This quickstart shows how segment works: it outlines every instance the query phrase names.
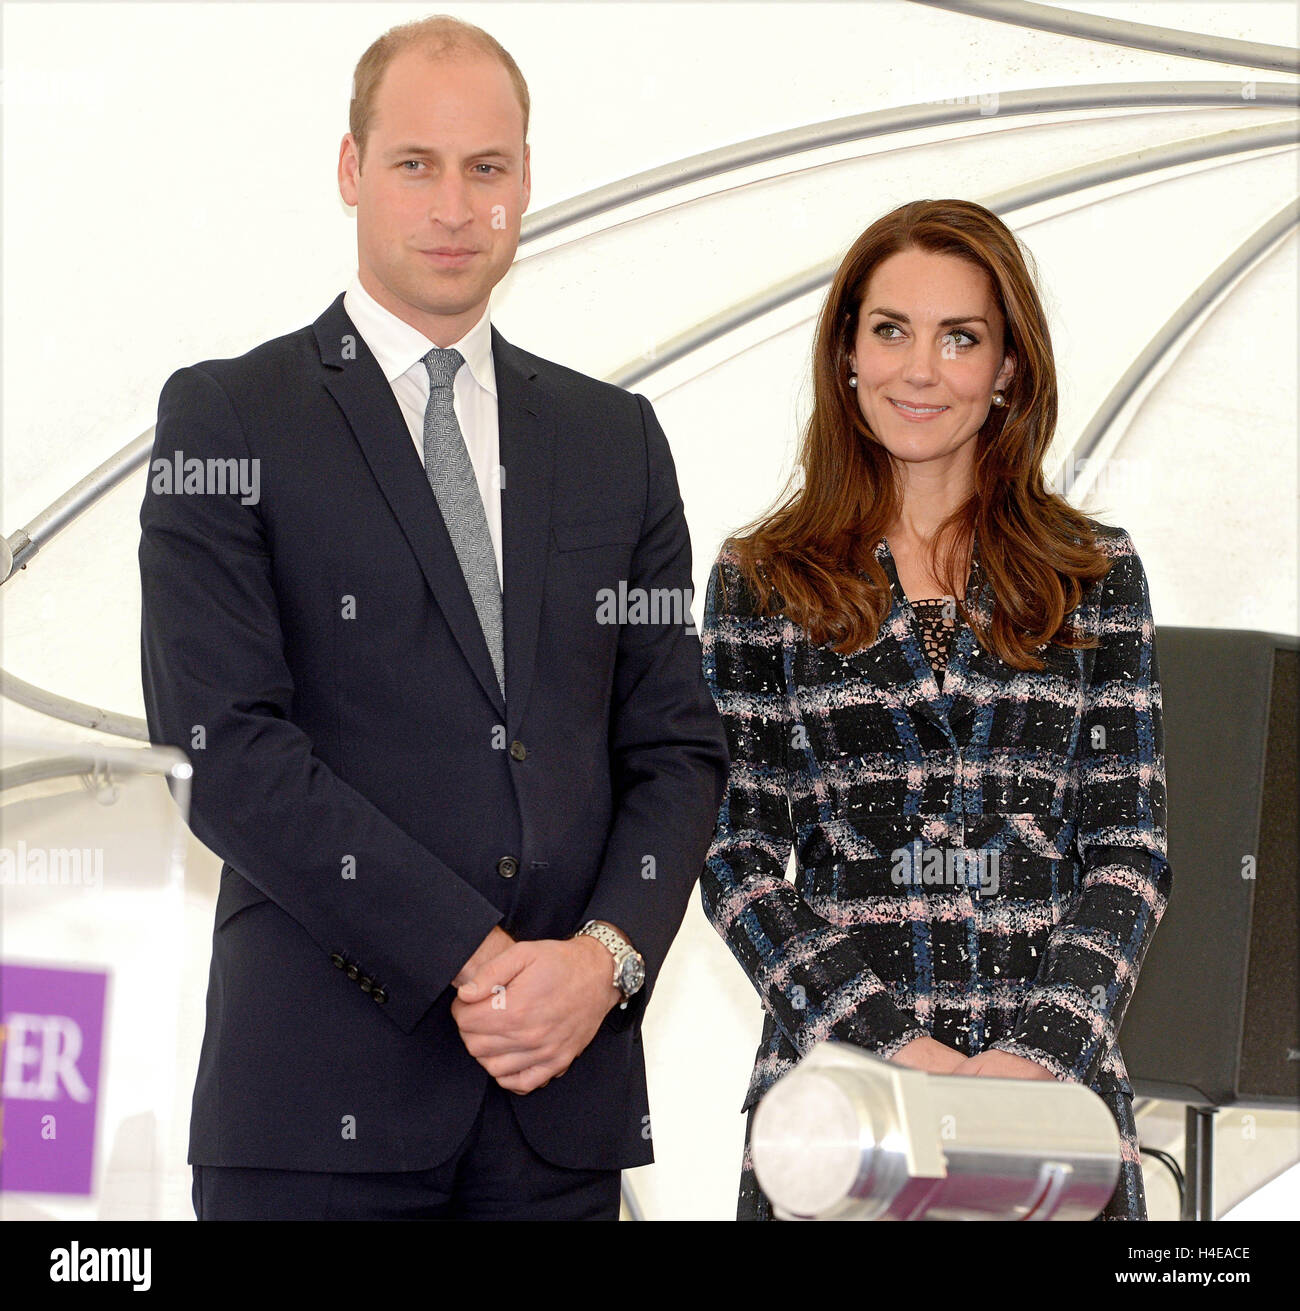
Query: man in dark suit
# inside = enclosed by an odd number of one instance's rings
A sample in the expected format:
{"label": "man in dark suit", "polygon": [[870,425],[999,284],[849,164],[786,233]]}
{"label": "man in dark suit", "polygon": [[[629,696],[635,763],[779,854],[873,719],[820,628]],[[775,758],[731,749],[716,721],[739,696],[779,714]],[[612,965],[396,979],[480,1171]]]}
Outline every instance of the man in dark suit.
{"label": "man in dark suit", "polygon": [[489,322],[488,295],[512,263],[529,194],[526,88],[511,57],[479,29],[441,17],[388,32],[358,64],[338,183],[357,216],[359,275],[313,324],[240,356],[179,369],[162,390],[140,545],[143,683],[151,739],[186,749],[194,766],[190,826],[223,862],[189,1151],[199,1218],[618,1218],[620,1170],[653,1160],[640,1028],[646,1004],[702,866],[727,778],[728,754],[690,615],[691,550],[669,447],[648,401],[511,346]]}

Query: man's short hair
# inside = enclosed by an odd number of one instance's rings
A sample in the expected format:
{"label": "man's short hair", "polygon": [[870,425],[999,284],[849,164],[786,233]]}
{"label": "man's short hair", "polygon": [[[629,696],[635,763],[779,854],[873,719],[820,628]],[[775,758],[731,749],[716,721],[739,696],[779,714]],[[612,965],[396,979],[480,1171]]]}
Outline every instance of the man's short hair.
{"label": "man's short hair", "polygon": [[375,103],[384,72],[397,54],[412,48],[422,49],[432,60],[472,52],[495,57],[503,64],[514,86],[523,114],[523,136],[526,143],[529,122],[530,100],[527,84],[516,62],[498,41],[483,29],[450,15],[439,14],[393,27],[376,40],[363,54],[354,71],[352,94],[349,109],[349,129],[357,145],[359,162],[363,163],[367,138],[373,121]]}

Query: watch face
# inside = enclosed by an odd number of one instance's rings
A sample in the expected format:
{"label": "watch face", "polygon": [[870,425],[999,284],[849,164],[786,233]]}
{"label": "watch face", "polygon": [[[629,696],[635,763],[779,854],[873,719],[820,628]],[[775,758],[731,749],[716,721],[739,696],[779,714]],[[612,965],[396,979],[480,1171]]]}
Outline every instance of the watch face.
{"label": "watch face", "polygon": [[645,973],[643,961],[639,955],[634,954],[629,956],[622,964],[619,971],[618,985],[626,996],[630,996],[639,990],[644,983]]}

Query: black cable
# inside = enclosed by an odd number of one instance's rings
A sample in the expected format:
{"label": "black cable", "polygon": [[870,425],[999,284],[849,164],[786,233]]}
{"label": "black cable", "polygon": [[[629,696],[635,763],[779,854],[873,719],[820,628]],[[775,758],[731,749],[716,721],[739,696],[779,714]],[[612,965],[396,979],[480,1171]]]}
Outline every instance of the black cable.
{"label": "black cable", "polygon": [[1169,1153],[1160,1149],[1140,1145],[1140,1152],[1150,1156],[1164,1164],[1173,1176],[1178,1190],[1180,1215],[1185,1202],[1185,1178],[1182,1170],[1176,1159]]}

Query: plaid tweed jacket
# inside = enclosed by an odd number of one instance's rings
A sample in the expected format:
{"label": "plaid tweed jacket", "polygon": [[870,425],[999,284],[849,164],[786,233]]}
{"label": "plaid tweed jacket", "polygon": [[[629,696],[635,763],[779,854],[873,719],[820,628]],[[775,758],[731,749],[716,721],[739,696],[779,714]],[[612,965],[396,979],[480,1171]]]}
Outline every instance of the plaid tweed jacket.
{"label": "plaid tweed jacket", "polygon": [[[1161,700],[1147,580],[1127,532],[1094,523],[1099,543],[1113,560],[1108,574],[1089,588],[1075,613],[1076,624],[1099,637],[1098,648],[1076,651],[1046,646],[1043,671],[1017,671],[980,647],[960,618],[941,692],[885,540],[875,549],[893,588],[893,607],[872,645],[846,657],[816,645],[783,614],[760,618],[732,553],[724,546],[709,578],[702,643],[706,677],[724,722],[733,765],[700,885],[705,911],[753,983],[765,1007],[765,1026],[743,1108],[748,1108],[816,1042],[838,1038],[888,1058],[913,1038],[927,1034],[968,1055],[993,1047],[1018,1054],[1103,1095],[1132,1092],[1116,1038],[1143,958],[1170,894]],[[966,601],[987,623],[993,591],[980,572],[977,542]],[[791,850],[797,855],[795,879],[785,877]],[[1136,1141],[1124,1150],[1136,1167]]]}

